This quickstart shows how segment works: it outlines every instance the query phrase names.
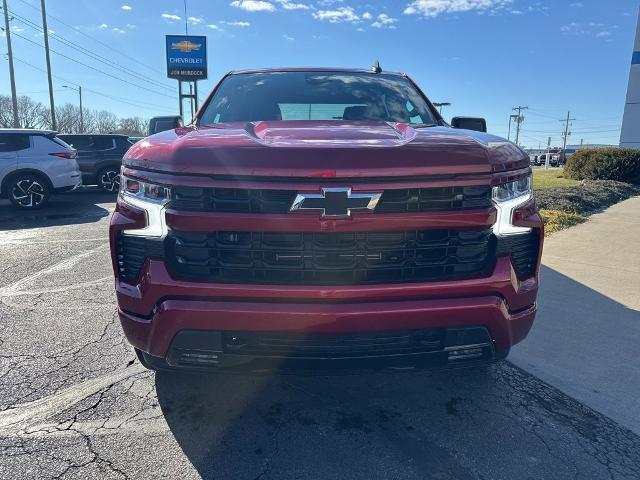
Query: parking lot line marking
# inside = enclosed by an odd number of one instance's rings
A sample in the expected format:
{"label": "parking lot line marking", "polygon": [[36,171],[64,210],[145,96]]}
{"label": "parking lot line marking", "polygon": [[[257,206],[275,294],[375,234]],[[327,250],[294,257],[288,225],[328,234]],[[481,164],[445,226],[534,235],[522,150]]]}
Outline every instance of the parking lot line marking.
{"label": "parking lot line marking", "polygon": [[27,285],[31,282],[43,276],[48,274],[70,269],[85,258],[93,255],[109,246],[108,242],[100,245],[100,246],[61,261],[53,265],[41,270],[21,279],[9,286],[0,288],[0,297],[14,294],[14,292],[21,291],[23,287]]}
{"label": "parking lot line marking", "polygon": [[9,435],[18,433],[33,425],[40,424],[50,416],[64,411],[88,397],[112,385],[122,381],[134,375],[145,371],[143,366],[137,363],[129,367],[125,368],[112,373],[91,379],[61,390],[53,394],[34,401],[14,406],[0,413],[0,435]]}
{"label": "parking lot line marking", "polygon": [[37,295],[55,293],[84,288],[102,284],[103,283],[113,281],[113,276],[111,275],[99,279],[90,281],[75,283],[71,285],[47,288],[36,290],[31,289],[29,290],[22,290],[6,292],[0,291],[0,296],[9,297],[28,295]]}

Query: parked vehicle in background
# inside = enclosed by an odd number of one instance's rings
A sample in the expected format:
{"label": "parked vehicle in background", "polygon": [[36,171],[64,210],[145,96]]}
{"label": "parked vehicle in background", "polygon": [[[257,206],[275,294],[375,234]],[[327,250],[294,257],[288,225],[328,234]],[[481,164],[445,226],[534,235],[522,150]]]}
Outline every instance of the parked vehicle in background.
{"label": "parked vehicle in background", "polygon": [[556,153],[545,153],[538,156],[539,165],[546,165],[547,161],[547,157],[549,160],[549,166],[556,167],[560,165],[560,155]]}
{"label": "parked vehicle in background", "polygon": [[56,137],[56,132],[45,130],[17,129],[8,129],[0,128],[0,195],[8,198],[15,207],[23,209],[36,209],[46,204],[51,194],[73,189],[81,184],[81,175],[76,158],[76,151],[63,141]]}
{"label": "parked vehicle in background", "polygon": [[183,120],[181,116],[158,116],[150,119],[149,124],[148,135],[152,135],[160,132],[178,128],[183,126]]}
{"label": "parked vehicle in background", "polygon": [[540,156],[538,155],[530,154],[529,157],[530,161],[530,165],[538,166],[541,165],[540,160]]}
{"label": "parked vehicle in background", "polygon": [[128,136],[117,134],[63,134],[58,136],[77,150],[80,169],[82,173],[82,181],[84,185],[97,185],[105,192],[114,193],[118,191],[120,183],[120,170],[123,156],[132,145]]}
{"label": "parked vehicle in background", "polygon": [[123,161],[121,189],[110,225],[110,240],[120,318],[126,338],[132,343],[142,363],[150,369],[219,369],[255,371],[283,366],[303,369],[409,367],[470,364],[505,359],[512,345],[526,338],[535,316],[543,225],[533,197],[529,159],[521,149],[505,139],[484,133],[484,120],[459,117],[455,123],[466,128],[451,128],[410,78],[403,74],[343,69],[270,69],[229,73],[202,107],[193,125],[156,134],[133,146]]}
{"label": "parked vehicle in background", "polygon": [[145,138],[146,137],[136,136],[130,136],[129,135],[128,140],[132,145]]}

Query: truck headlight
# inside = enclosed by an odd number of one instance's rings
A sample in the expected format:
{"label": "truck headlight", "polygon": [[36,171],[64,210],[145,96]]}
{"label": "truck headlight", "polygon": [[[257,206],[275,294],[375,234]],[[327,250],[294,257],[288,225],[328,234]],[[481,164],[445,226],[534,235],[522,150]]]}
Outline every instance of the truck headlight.
{"label": "truck headlight", "polygon": [[494,234],[500,236],[524,233],[531,231],[531,227],[523,227],[517,226],[512,224],[513,213],[515,209],[531,200],[533,197],[531,174],[517,180],[492,187],[492,196],[497,212],[497,220],[493,227]]}
{"label": "truck headlight", "polygon": [[141,181],[121,175],[120,192],[119,194],[122,201],[138,208],[145,210],[147,218],[147,225],[145,228],[128,230],[123,231],[124,234],[136,236],[142,236],[161,237],[167,233],[167,229],[164,217],[164,213],[165,207],[171,198],[171,188],[162,185]]}

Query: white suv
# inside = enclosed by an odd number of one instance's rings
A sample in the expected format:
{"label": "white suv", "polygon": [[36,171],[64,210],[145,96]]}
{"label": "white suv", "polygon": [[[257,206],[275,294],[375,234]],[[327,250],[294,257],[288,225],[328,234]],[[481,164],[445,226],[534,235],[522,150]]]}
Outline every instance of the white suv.
{"label": "white suv", "polygon": [[23,209],[35,209],[44,205],[52,193],[60,192],[74,189],[81,184],[81,176],[76,158],[76,151],[63,141],[56,137],[56,132],[45,130],[17,129],[10,129],[0,128],[0,196],[8,197],[14,206]]}

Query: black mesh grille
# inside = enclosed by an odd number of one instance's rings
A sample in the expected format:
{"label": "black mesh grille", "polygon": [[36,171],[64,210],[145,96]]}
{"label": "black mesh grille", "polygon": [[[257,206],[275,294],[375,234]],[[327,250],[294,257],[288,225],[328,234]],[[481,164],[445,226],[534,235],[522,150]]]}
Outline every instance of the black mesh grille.
{"label": "black mesh grille", "polygon": [[118,266],[118,275],[122,278],[129,280],[134,280],[138,278],[143,265],[146,259],[150,257],[164,257],[164,247],[161,239],[156,239],[144,237],[125,235],[121,233],[117,236],[116,245],[116,251]]}
{"label": "black mesh grille", "polygon": [[236,232],[194,233],[170,232],[167,242],[167,259],[174,276],[183,280],[231,283],[315,284],[355,284],[428,281],[468,278],[488,275],[493,266],[495,255],[493,237],[490,230],[431,230],[427,231],[368,233],[282,233]]}
{"label": "black mesh grille", "polygon": [[[190,211],[281,214],[289,211],[297,192],[291,190],[213,188],[173,187],[171,208]],[[431,188],[397,189],[385,190],[376,209],[377,213],[397,213],[487,208],[491,206],[491,188],[487,186],[477,187],[453,187]]]}
{"label": "black mesh grille", "polygon": [[502,237],[498,240],[497,249],[497,255],[510,255],[515,272],[519,278],[525,278],[534,275],[537,264],[539,249],[539,237],[537,229],[528,233]]}
{"label": "black mesh grille", "polygon": [[487,208],[491,206],[491,187],[453,187],[393,190],[385,190],[375,212],[384,213],[413,212],[471,209],[478,208]]}
{"label": "black mesh grille", "polygon": [[445,335],[445,329],[427,329],[411,331],[363,333],[338,335],[322,334],[296,334],[273,332],[223,332],[222,338],[224,352],[229,354],[289,358],[339,358],[392,355],[410,354],[436,351],[443,348]]}
{"label": "black mesh grille", "polygon": [[281,190],[251,189],[213,188],[173,187],[171,207],[180,210],[242,213],[287,213],[296,195],[295,191]]}

